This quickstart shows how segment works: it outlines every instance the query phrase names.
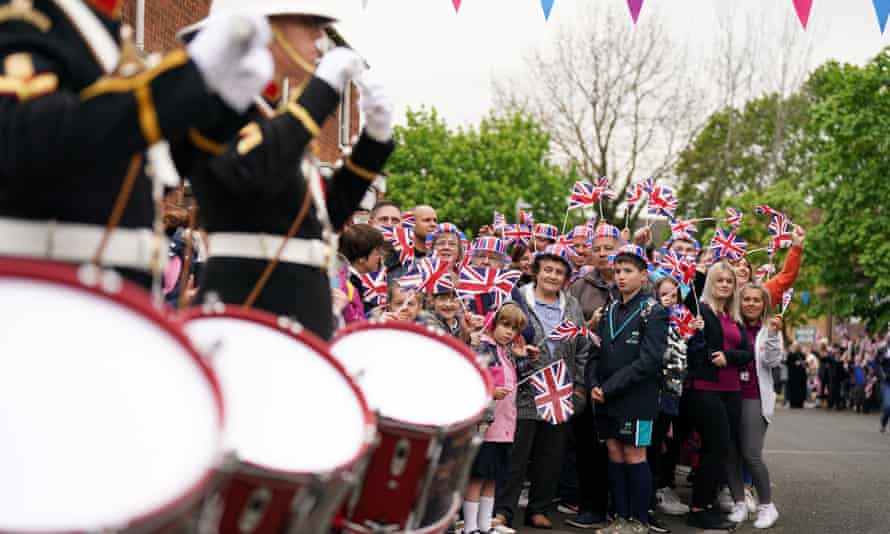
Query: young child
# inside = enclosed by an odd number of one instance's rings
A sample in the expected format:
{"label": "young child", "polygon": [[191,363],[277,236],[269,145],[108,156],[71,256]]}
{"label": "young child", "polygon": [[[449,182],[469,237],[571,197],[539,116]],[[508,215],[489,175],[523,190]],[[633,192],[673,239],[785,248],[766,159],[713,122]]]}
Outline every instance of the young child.
{"label": "young child", "polygon": [[387,289],[387,297],[386,304],[378,318],[389,321],[399,321],[427,325],[434,324],[434,321],[430,315],[423,311],[423,294],[416,291],[406,291],[401,288],[397,280],[390,280]]}
{"label": "young child", "polygon": [[597,430],[607,441],[609,460],[608,473],[613,504],[617,519],[607,528],[599,530],[599,534],[643,534],[649,531],[648,511],[652,492],[652,475],[646,459],[646,447],[651,443],[653,422],[658,415],[658,387],[668,332],[668,313],[662,305],[641,291],[648,274],[645,250],[633,244],[620,247],[614,261],[614,279],[621,298],[608,305],[598,329],[601,340],[597,358],[591,360],[586,369],[587,386],[596,405]]}
{"label": "young child", "polygon": [[492,522],[496,480],[503,477],[507,468],[510,450],[513,441],[517,417],[515,388],[520,378],[534,371],[531,361],[537,353],[528,349],[520,334],[527,325],[527,318],[521,308],[512,301],[502,305],[495,315],[492,323],[481,336],[480,343],[475,349],[480,361],[487,361],[495,386],[494,421],[484,430],[484,441],[472,466],[471,477],[464,494],[463,514],[465,534],[486,534],[492,532]]}

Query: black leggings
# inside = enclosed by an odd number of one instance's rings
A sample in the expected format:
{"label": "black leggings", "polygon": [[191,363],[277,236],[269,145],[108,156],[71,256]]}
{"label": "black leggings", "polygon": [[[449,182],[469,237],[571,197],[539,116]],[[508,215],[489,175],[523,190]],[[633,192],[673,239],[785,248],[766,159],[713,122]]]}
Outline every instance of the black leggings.
{"label": "black leggings", "polygon": [[701,462],[695,480],[693,491],[693,506],[697,508],[706,508],[714,502],[720,485],[725,479],[730,446],[738,446],[737,438],[741,415],[741,393],[712,391],[692,390],[691,395],[694,424],[700,434],[702,442]]}

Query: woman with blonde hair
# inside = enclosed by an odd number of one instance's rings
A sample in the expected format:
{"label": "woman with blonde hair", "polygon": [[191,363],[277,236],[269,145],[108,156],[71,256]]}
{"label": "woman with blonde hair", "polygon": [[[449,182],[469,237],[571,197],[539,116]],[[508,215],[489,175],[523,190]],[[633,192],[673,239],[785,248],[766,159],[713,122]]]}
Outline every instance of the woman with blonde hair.
{"label": "woman with blonde hair", "polygon": [[709,268],[700,305],[701,315],[705,324],[704,333],[706,342],[703,347],[690,348],[687,358],[688,374],[692,387],[690,393],[693,421],[701,436],[702,444],[702,459],[693,490],[693,500],[688,522],[692,526],[704,529],[732,529],[736,525],[718,510],[712,508],[719,486],[726,473],[725,469],[731,447],[736,446],[742,404],[740,372],[754,357],[744,327],[740,320],[736,294],[737,284],[733,268],[727,261],[718,261]]}
{"label": "woman with blonde hair", "polygon": [[770,316],[771,305],[769,290],[761,284],[746,283],[738,292],[740,314],[745,326],[743,333],[753,347],[755,358],[739,370],[742,400],[738,447],[731,447],[728,466],[728,480],[731,493],[735,504],[729,520],[741,523],[749,514],[746,495],[742,480],[742,460],[750,472],[759,500],[758,515],[753,527],[760,529],[772,527],[778,518],[778,513],[772,501],[769,474],[762,454],[766,431],[774,411],[776,396],[774,390],[772,369],[779,365],[783,357],[782,316]]}

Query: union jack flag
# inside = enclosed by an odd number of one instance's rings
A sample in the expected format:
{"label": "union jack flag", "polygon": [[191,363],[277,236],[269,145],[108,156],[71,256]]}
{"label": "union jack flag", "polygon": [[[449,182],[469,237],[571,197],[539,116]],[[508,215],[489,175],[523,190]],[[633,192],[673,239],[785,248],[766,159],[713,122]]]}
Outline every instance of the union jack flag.
{"label": "union jack flag", "polygon": [[692,313],[682,304],[673,305],[669,310],[669,317],[670,325],[674,327],[678,334],[685,339],[689,339],[694,336],[695,330],[691,324],[695,319]]}
{"label": "union jack flag", "polygon": [[495,211],[493,219],[493,225],[495,229],[499,229],[507,224],[506,219],[504,215],[500,213]]}
{"label": "union jack flag", "polygon": [[402,275],[398,278],[397,283],[402,290],[412,292],[421,291],[424,285],[425,280],[425,276],[423,272],[416,263],[410,265]]}
{"label": "union jack flag", "polygon": [[510,295],[521,275],[520,271],[503,269],[499,270],[479,267],[464,267],[460,272],[456,290],[459,296],[471,296],[492,293],[494,298],[494,307],[499,307]]}
{"label": "union jack flag", "polygon": [[770,235],[772,236],[771,243],[773,254],[776,250],[791,247],[793,243],[792,235],[791,231],[792,227],[791,223],[783,213],[776,213],[773,217],[771,222],[768,227]]}
{"label": "union jack flag", "polygon": [[406,211],[401,213],[402,224],[412,226],[416,226],[416,219],[414,214],[410,211]]}
{"label": "union jack flag", "polygon": [[726,209],[728,216],[724,221],[728,224],[735,230],[740,226],[743,219],[743,213],[731,207],[729,207]]}
{"label": "union jack flag", "polygon": [[689,234],[697,232],[696,222],[693,220],[689,220],[675,219],[677,220],[672,220],[670,225],[672,234]]}
{"label": "union jack flag", "polygon": [[424,290],[431,294],[439,294],[454,291],[455,287],[454,283],[450,275],[451,271],[450,264],[445,261],[441,261],[435,258],[429,257],[423,259],[415,264],[417,268],[422,274],[422,282],[419,289]]}
{"label": "union jack flag", "polygon": [[586,327],[576,325],[575,323],[569,320],[565,320],[559,325],[549,334],[547,339],[551,341],[573,340],[578,337],[585,337],[592,340],[597,341],[597,336]]}
{"label": "union jack flag", "polygon": [[414,230],[413,226],[404,224],[398,227],[379,227],[384,239],[390,243],[399,254],[399,260],[401,264],[405,264],[409,260],[415,258],[415,247],[413,237]]}
{"label": "union jack flag", "polygon": [[711,243],[710,247],[716,259],[726,258],[732,261],[740,260],[745,254],[747,247],[747,242],[736,236],[735,232],[729,232],[723,229],[718,228]]}
{"label": "union jack flag", "polygon": [[530,227],[523,224],[508,224],[503,226],[503,235],[505,240],[512,243],[521,243],[527,246],[533,235]]}
{"label": "union jack flag", "polygon": [[656,185],[649,194],[648,206],[650,215],[662,215],[669,218],[673,218],[679,205],[679,201],[674,195],[673,190],[666,186]]}
{"label": "union jack flag", "polygon": [[758,268],[755,275],[756,279],[759,283],[766,280],[776,272],[776,267],[772,264],[765,264]]}
{"label": "union jack flag", "polygon": [[669,250],[663,254],[659,260],[659,266],[663,268],[667,274],[679,283],[684,285],[688,285],[694,281],[696,268],[696,263],[673,250]]}
{"label": "union jack flag", "polygon": [[784,315],[788,308],[793,298],[794,292],[794,288],[790,288],[782,294],[782,309],[781,314]]}
{"label": "union jack flag", "polygon": [[573,390],[573,385],[567,369],[563,360],[559,360],[533,374],[530,379],[535,393],[535,403],[538,415],[551,424],[556,425],[567,422],[574,411],[572,402]]}
{"label": "union jack flag", "polygon": [[574,235],[573,231],[571,231],[567,234],[559,236],[554,244],[560,246],[568,248],[572,247]]}
{"label": "union jack flag", "polygon": [[591,206],[596,202],[594,185],[586,182],[582,182],[575,182],[571,196],[569,200],[569,209],[577,208],[578,207]]}
{"label": "union jack flag", "polygon": [[648,194],[652,192],[656,185],[655,178],[647,178],[647,179],[640,183],[642,190]]}
{"label": "union jack flag", "polygon": [[633,206],[641,201],[645,192],[643,188],[642,184],[638,183],[629,185],[626,192],[625,200],[628,206]]}
{"label": "union jack flag", "polygon": [[359,274],[358,276],[361,282],[363,290],[362,297],[363,301],[374,307],[385,304],[387,292],[387,273],[385,268],[380,271],[374,273],[364,274]]}
{"label": "union jack flag", "polygon": [[777,215],[781,213],[767,205],[759,205],[755,206],[754,210],[756,214],[761,215],[765,214],[770,215]]}
{"label": "union jack flag", "polygon": [[594,190],[594,196],[595,194],[594,202],[599,201],[604,197],[611,199],[615,199],[618,195],[613,191],[609,187],[608,179],[605,177],[601,177],[598,181]]}
{"label": "union jack flag", "polygon": [[533,228],[535,226],[533,212],[529,211],[519,211],[519,223],[527,226]]}

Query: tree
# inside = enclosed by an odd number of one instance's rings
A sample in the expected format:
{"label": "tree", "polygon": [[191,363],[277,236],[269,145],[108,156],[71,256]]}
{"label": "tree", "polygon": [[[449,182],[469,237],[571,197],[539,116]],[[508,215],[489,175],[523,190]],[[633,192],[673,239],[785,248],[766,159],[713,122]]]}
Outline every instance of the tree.
{"label": "tree", "polygon": [[518,113],[507,115],[491,114],[476,127],[450,129],[433,108],[408,110],[405,125],[395,127],[394,137],[398,147],[386,167],[389,173],[388,186],[392,198],[408,208],[418,204],[429,204],[437,208],[439,220],[452,222],[470,234],[481,226],[492,222],[493,211],[503,212],[512,223],[516,213],[517,200],[529,203],[538,222],[555,222],[562,220],[574,175],[548,162],[550,137],[539,123]]}
{"label": "tree", "polygon": [[[649,177],[664,177],[672,168],[678,151],[687,144],[702,115],[698,107],[702,99],[696,90],[696,77],[687,64],[681,47],[674,42],[657,16],[650,16],[644,29],[627,24],[627,9],[617,3],[587,2],[575,26],[560,31],[545,52],[538,49],[525,58],[527,75],[520,79],[495,80],[496,105],[505,110],[519,110],[529,113],[551,133],[554,152],[559,161],[575,167],[584,180],[594,182],[601,177],[607,177],[620,198],[604,205],[606,218],[613,220],[628,184]],[[631,219],[636,220],[641,205]]]}
{"label": "tree", "polygon": [[712,213],[727,198],[736,196],[746,191],[762,193],[775,183],[784,180],[801,181],[810,173],[811,155],[805,142],[810,103],[808,96],[798,93],[787,98],[775,93],[748,102],[741,110],[731,107],[727,107],[713,114],[693,142],[680,154],[676,169],[680,181],[679,194],[684,201],[683,212],[690,217]]}
{"label": "tree", "polygon": [[810,79],[809,86],[815,100],[812,111],[811,136],[815,154],[814,172],[810,183],[815,205],[822,210],[822,223],[813,236],[812,251],[820,266],[820,277],[834,294],[834,312],[843,317],[856,316],[868,321],[871,329],[883,328],[890,317],[890,214],[887,201],[890,195],[890,111],[890,50],[886,49],[863,67],[830,62],[819,68]]}

